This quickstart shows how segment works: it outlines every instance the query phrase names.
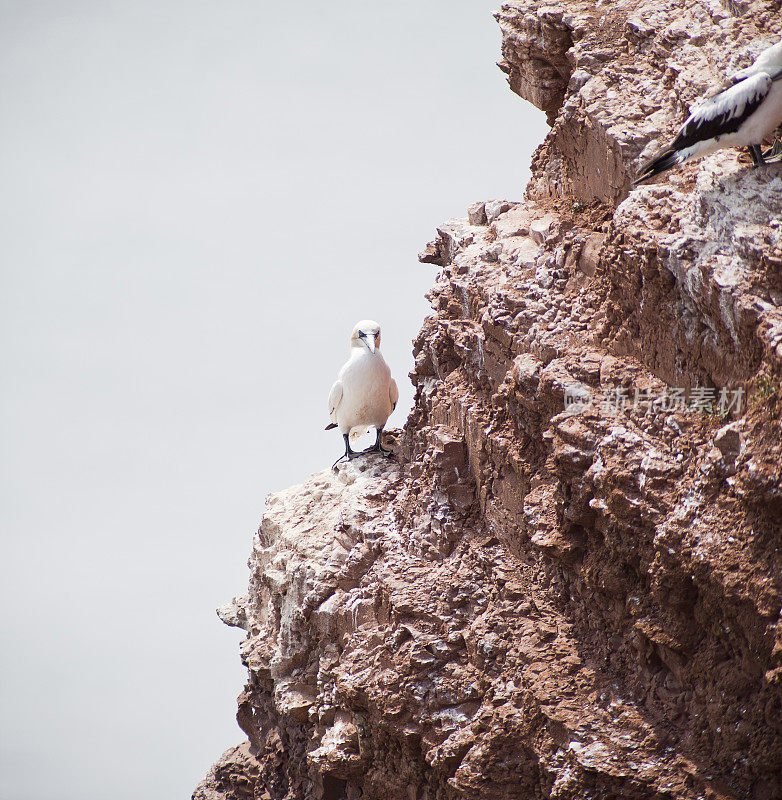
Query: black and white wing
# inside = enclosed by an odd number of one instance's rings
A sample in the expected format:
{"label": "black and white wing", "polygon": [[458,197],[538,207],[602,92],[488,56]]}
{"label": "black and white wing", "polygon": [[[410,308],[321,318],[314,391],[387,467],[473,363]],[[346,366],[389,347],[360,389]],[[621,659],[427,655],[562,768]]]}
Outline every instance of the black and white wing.
{"label": "black and white wing", "polygon": [[642,167],[633,183],[636,185],[700,154],[707,151],[723,137],[739,130],[742,124],[757,110],[767,97],[774,79],[767,72],[760,72],[743,80],[703,103],[688,118],[671,144]]}
{"label": "black and white wing", "polygon": [[736,132],[739,128],[761,105],[770,91],[772,79],[768,73],[761,72],[743,80],[698,107],[689,117],[668,149],[672,151],[681,151],[698,144]]}
{"label": "black and white wing", "polygon": [[343,387],[341,381],[336,380],[331,389],[328,400],[328,404],[330,423],[325,429],[328,430],[337,426],[337,409],[342,400],[343,392]]}

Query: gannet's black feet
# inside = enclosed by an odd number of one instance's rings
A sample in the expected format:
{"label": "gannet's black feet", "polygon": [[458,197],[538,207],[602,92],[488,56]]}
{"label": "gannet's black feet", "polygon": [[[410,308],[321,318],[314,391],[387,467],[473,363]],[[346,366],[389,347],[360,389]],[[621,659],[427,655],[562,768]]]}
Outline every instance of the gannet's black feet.
{"label": "gannet's black feet", "polygon": [[351,461],[355,458],[361,455],[361,452],[354,451],[350,446],[348,434],[342,434],[345,442],[346,452],[335,461],[332,465],[332,470],[336,470],[337,465],[346,458]]}
{"label": "gannet's black feet", "polygon": [[378,429],[377,434],[376,441],[374,445],[366,450],[365,452],[376,452],[382,455],[387,458],[394,455],[393,451],[382,447],[381,441],[382,433],[382,429]]}
{"label": "gannet's black feet", "polygon": [[762,149],[760,145],[748,145],[748,149],[752,158],[754,166],[764,166],[766,163]]}

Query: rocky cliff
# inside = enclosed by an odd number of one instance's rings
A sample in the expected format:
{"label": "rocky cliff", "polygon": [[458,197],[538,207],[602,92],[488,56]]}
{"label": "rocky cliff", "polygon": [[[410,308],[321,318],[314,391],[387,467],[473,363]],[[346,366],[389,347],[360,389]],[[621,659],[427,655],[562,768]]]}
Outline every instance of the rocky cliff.
{"label": "rocky cliff", "polygon": [[503,37],[501,66],[513,90],[547,112],[552,129],[533,159],[533,177],[522,201],[482,201],[441,227],[420,258],[439,266],[430,315],[414,345],[416,406],[396,441],[397,461],[369,456],[270,497],[251,554],[249,592],[220,611],[223,620],[248,631],[241,651],[249,679],[239,701],[238,721],[249,741],[223,755],[193,796],[198,800],[464,800],[782,798],[782,233],[782,165],[753,169],[747,156],[725,150],[630,191],[637,164],[672,136],[696,99],[718,88],[725,72],[744,66],[782,31],[779,0],[536,3],[514,0],[496,12]]}

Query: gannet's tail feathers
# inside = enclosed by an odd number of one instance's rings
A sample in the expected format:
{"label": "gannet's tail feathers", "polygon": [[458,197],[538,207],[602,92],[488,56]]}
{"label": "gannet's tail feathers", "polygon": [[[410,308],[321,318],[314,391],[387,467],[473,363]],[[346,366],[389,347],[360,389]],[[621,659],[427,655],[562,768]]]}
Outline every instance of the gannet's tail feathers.
{"label": "gannet's tail feathers", "polygon": [[338,427],[336,423],[332,423],[328,425],[323,429],[327,431],[335,428]]}
{"label": "gannet's tail feathers", "polygon": [[633,182],[634,186],[667,170],[675,166],[684,162],[688,157],[688,153],[668,148],[655,158],[644,165]]}
{"label": "gannet's tail feathers", "polygon": [[723,5],[733,16],[737,17],[741,17],[746,12],[746,8],[743,2],[738,2],[735,0],[723,0]]}
{"label": "gannet's tail feathers", "polygon": [[771,163],[779,161],[782,161],[782,141],[779,139],[775,139],[772,146],[762,155],[767,163]]}

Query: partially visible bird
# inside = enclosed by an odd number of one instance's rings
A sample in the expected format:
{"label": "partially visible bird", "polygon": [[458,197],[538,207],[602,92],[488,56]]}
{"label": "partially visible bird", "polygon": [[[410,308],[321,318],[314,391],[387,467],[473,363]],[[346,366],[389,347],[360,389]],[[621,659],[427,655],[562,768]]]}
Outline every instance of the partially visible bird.
{"label": "partially visible bird", "polygon": [[747,146],[755,166],[766,164],[765,156],[761,147],[762,142],[782,123],[782,38],[779,42],[765,49],[750,67],[735,73],[728,78],[729,87],[702,103],[688,118],[671,144],[643,166],[634,182],[635,185],[686,161],[702,157],[722,148]]}
{"label": "partially visible bird", "polygon": [[[399,394],[397,386],[380,351],[380,326],[372,320],[361,320],[353,329],[350,340],[350,357],[341,369],[329,395],[328,406],[331,422],[325,430],[340,427],[345,443],[345,454],[335,461],[333,467],[344,458],[352,459],[364,452],[378,452],[385,456],[391,456],[393,452],[382,447],[381,438],[384,425],[397,404]],[[369,426],[375,427],[377,434],[375,444],[366,450],[357,452],[350,447],[350,432],[356,429],[364,429]]]}

